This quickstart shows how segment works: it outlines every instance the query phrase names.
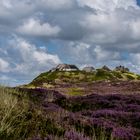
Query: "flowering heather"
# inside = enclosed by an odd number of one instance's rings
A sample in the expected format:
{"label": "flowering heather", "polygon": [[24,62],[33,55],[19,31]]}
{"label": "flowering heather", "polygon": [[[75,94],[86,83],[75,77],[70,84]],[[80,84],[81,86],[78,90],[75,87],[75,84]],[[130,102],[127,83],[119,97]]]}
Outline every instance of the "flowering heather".
{"label": "flowering heather", "polygon": [[106,128],[107,129],[111,129],[117,125],[117,124],[114,123],[114,122],[107,120],[103,118],[102,119],[100,118],[101,119],[97,118],[93,118],[91,123],[93,124],[91,125],[95,125]]}
{"label": "flowering heather", "polygon": [[[23,91],[25,96],[21,96],[23,95],[15,93],[9,92],[17,97],[17,101],[22,101],[21,99],[24,97],[28,100],[28,108],[24,114],[24,120],[25,122],[21,134],[26,134],[23,139],[32,140],[94,140],[92,139],[101,140],[106,140],[104,139],[113,140],[134,140],[140,136],[140,95],[136,94],[132,95],[110,94],[102,95],[96,94],[92,94],[85,96],[70,97],[66,97],[57,91],[53,90],[49,90],[41,88],[35,89],[20,89],[17,91]],[[0,139],[7,140],[7,139],[0,136]],[[24,129],[27,128],[28,132]],[[13,138],[12,140],[18,140]]]}
{"label": "flowering heather", "polygon": [[126,105],[127,106],[123,109],[130,112],[140,112],[140,105],[138,104],[130,104]]}
{"label": "flowering heather", "polygon": [[84,135],[83,133],[79,133],[74,130],[69,130],[71,131],[66,131],[64,137],[65,138],[68,140],[91,140],[91,139],[85,136]]}
{"label": "flowering heather", "polygon": [[[132,137],[133,136],[138,137],[140,131],[140,125],[139,121],[140,117],[140,111],[139,113],[140,107],[140,96],[136,94],[132,95],[122,95],[118,94],[112,95],[104,95],[93,94],[82,97],[72,97],[67,100],[67,99],[62,103],[66,103],[67,104],[62,104],[60,103],[59,105],[66,109],[73,111],[76,113],[81,114],[80,124],[81,123],[86,122],[88,125],[92,125],[94,127],[99,126],[97,127],[102,127],[106,130],[108,131],[108,130],[114,134],[114,133],[118,134],[119,133],[119,129],[114,129],[117,128],[121,128],[121,127],[126,128],[126,130],[121,132],[125,134],[124,135],[123,137],[127,139],[131,139]],[[76,122],[78,121],[77,118],[71,117],[71,122],[75,121]],[[126,133],[125,133],[128,129],[129,130],[129,134],[130,135],[126,135]],[[85,121],[84,117],[87,117],[85,118],[90,120],[89,121]],[[127,128],[130,128],[130,126],[132,131],[131,131]]]}
{"label": "flowering heather", "polygon": [[114,128],[112,134],[113,138],[115,138],[123,140],[135,139],[134,133],[132,128],[126,128],[121,127],[117,128]]}

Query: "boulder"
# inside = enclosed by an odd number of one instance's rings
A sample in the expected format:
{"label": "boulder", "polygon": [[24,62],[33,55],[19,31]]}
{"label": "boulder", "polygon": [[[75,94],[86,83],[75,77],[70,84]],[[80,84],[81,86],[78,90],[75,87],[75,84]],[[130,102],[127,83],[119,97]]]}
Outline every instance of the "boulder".
{"label": "boulder", "polygon": [[64,64],[60,64],[58,65],[57,66],[57,67],[52,69],[51,71],[53,72],[54,71],[78,71],[79,69],[74,65]]}
{"label": "boulder", "polygon": [[121,66],[118,66],[114,69],[117,71],[125,72],[129,72],[129,69],[125,67],[120,65]]}
{"label": "boulder", "polygon": [[91,72],[95,71],[95,68],[93,67],[85,67],[84,66],[83,71],[87,72]]}
{"label": "boulder", "polygon": [[110,67],[109,69],[106,65],[101,68],[106,71],[111,71]]}

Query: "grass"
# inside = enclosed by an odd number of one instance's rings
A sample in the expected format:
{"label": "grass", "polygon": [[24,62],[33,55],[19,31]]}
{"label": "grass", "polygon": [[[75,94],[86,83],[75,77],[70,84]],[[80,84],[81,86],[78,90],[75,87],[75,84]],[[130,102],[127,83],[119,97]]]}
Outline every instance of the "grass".
{"label": "grass", "polygon": [[[30,95],[27,93],[22,92],[17,89],[12,89],[1,86],[0,87],[0,139],[3,140],[27,140],[35,136],[47,137],[50,134],[55,134],[53,135],[60,134],[62,135],[64,131],[64,129],[59,127],[55,124],[56,123],[51,121],[50,117],[51,116],[47,117],[44,115],[43,116],[42,110],[39,105],[34,105],[32,101],[29,98]],[[50,97],[50,95],[47,96],[49,96],[49,100],[52,100],[53,97]]]}
{"label": "grass", "polygon": [[129,72],[123,74],[127,77],[127,79],[131,80],[135,80],[139,77],[137,75]]}
{"label": "grass", "polygon": [[24,124],[25,118],[25,112],[29,111],[28,110],[28,102],[26,98],[27,97],[24,97],[24,101],[19,102],[18,98],[19,97],[17,96],[21,94],[16,90],[12,90],[8,88],[2,87],[1,85],[0,90],[0,139],[18,139],[20,135],[20,139],[22,139],[26,133],[27,132],[23,133],[22,131]]}
{"label": "grass", "polygon": [[[35,87],[37,86],[50,88],[54,86],[52,85],[55,85],[63,83],[69,83],[73,84],[85,82],[99,81],[110,80],[108,81],[119,80],[139,80],[140,78],[140,76],[130,72],[112,71],[108,71],[101,69],[97,69],[95,72],[87,73],[83,71],[69,71],[71,72],[64,71],[46,72],[41,74],[32,81],[27,87],[35,86]],[[45,82],[45,86],[44,84]]]}
{"label": "grass", "polygon": [[75,96],[79,96],[84,94],[84,90],[81,88],[68,88],[68,90],[67,94],[70,95]]}

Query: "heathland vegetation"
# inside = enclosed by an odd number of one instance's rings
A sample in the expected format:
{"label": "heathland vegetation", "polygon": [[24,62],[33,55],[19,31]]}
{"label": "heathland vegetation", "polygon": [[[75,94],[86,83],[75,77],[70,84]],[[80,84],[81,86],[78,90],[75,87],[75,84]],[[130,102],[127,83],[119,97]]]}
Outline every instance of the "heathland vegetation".
{"label": "heathland vegetation", "polygon": [[[105,67],[101,69],[93,69],[89,72],[91,69],[87,68],[88,72],[78,69],[72,65],[73,71],[69,71],[71,67],[67,67],[67,70],[55,70],[43,73],[33,80],[30,84],[12,88],[0,86],[0,140],[139,140],[140,138],[140,87],[139,89],[140,81],[139,82],[140,76],[131,72],[126,69],[126,71],[110,70]],[[122,69],[124,67],[118,67]]]}
{"label": "heathland vegetation", "polygon": [[42,73],[34,79],[31,83],[26,86],[29,87],[42,87],[46,88],[53,87],[57,85],[72,84],[85,83],[89,83],[99,81],[120,81],[118,80],[123,81],[140,80],[140,75],[134,73],[129,71],[129,69],[122,66],[116,67],[116,69],[112,70],[111,70],[106,66],[103,67],[98,69],[94,69],[90,71],[89,72],[90,68],[89,66],[88,71],[84,70],[80,70],[75,66],[78,69],[71,69],[68,67],[70,69],[63,68],[57,69],[57,68],[59,65],[55,68],[47,72]]}
{"label": "heathland vegetation", "polygon": [[134,140],[139,140],[140,132],[140,124],[139,120],[140,116],[140,94],[126,95],[114,94],[105,95],[93,94],[85,96],[81,96],[73,97],[68,98],[56,91],[43,89],[20,89],[18,90],[1,87],[0,90],[0,96],[1,100],[0,105],[0,111],[1,115],[0,120],[0,139],[5,140]]}

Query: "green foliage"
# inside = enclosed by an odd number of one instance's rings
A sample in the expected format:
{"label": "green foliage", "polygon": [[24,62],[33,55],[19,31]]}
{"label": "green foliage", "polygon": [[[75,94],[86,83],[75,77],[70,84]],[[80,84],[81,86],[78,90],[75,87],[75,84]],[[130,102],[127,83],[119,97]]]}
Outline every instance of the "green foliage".
{"label": "green foliage", "polygon": [[140,80],[140,75],[137,75],[137,80]]}
{"label": "green foliage", "polygon": [[109,71],[107,71],[102,69],[98,69],[95,75],[95,80],[109,80],[114,79],[114,75]]}
{"label": "green foliage", "polygon": [[49,73],[51,72],[45,72],[47,73],[43,73],[41,74],[32,81],[31,84],[36,86],[41,85],[43,84],[41,83],[52,83],[54,80],[55,79],[57,78],[57,72],[53,72]]}
{"label": "green foliage", "polygon": [[127,78],[129,80],[133,80],[138,79],[138,75],[134,74],[135,73],[125,72],[124,74]]}
{"label": "green foliage", "polygon": [[130,80],[134,80],[136,78],[134,76],[127,74],[126,77]]}
{"label": "green foliage", "polygon": [[79,88],[70,88],[66,89],[68,90],[68,95],[73,95],[78,96],[79,95],[83,95],[84,92],[83,89]]}
{"label": "green foliage", "polygon": [[110,80],[108,81],[121,80],[138,80],[140,79],[140,75],[137,75],[133,73],[128,72],[114,71],[109,71],[102,69],[98,69],[94,72],[87,72],[89,73],[82,71],[72,71],[66,72],[68,71],[62,71],[46,72],[41,74],[36,78],[29,84],[29,87],[34,86],[43,86],[43,83],[46,83],[52,85],[64,83],[71,83],[71,84],[87,82],[97,81]]}
{"label": "green foliage", "polygon": [[112,73],[116,78],[117,79],[123,79],[122,72],[118,71],[112,71]]}

